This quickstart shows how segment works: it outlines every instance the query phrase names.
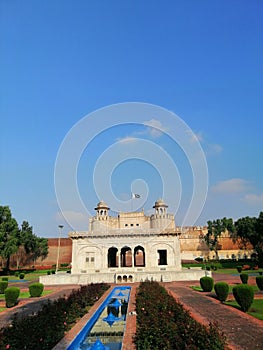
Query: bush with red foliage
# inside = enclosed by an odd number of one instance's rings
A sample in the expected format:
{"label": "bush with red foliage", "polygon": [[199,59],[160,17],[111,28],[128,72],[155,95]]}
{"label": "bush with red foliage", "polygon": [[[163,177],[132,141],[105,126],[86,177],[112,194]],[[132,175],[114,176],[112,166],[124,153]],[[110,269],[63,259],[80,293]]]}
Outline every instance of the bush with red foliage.
{"label": "bush with red foliage", "polygon": [[183,350],[193,349],[197,350],[210,349],[214,349],[221,350],[225,349],[226,341],[225,337],[219,330],[215,324],[211,324],[207,326],[200,324],[191,317],[188,311],[170,295],[166,292],[165,288],[161,286],[156,282],[144,282],[140,284],[136,298],[137,326],[136,331],[135,342],[137,350],[150,349]]}

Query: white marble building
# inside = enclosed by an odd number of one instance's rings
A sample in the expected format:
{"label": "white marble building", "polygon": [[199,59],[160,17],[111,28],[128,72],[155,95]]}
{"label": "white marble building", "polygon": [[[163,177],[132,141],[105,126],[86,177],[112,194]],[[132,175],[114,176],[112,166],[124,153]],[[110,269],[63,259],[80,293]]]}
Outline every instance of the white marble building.
{"label": "white marble building", "polygon": [[69,236],[72,240],[72,267],[71,274],[61,274],[42,277],[42,283],[48,284],[57,283],[73,283],[82,284],[94,282],[123,283],[139,282],[147,279],[160,281],[189,280],[196,280],[205,274],[201,269],[182,269],[179,237],[181,233],[179,228],[175,225],[174,216],[166,212],[168,207],[164,201],[160,199],[155,202],[154,213],[150,216],[146,216],[144,212],[133,212],[119,213],[117,217],[109,216],[109,206],[103,201],[99,202],[96,208],[96,215],[89,220],[89,232],[70,232]]}

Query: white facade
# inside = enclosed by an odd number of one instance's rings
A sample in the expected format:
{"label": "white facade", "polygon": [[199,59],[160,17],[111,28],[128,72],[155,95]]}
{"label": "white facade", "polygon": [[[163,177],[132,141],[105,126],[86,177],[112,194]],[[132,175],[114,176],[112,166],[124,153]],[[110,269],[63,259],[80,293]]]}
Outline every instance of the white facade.
{"label": "white facade", "polygon": [[[103,200],[95,207],[96,215],[89,220],[89,232],[70,232],[69,236],[72,240],[72,265],[71,274],[62,273],[48,276],[41,276],[40,281],[45,284],[84,284],[101,282],[112,283],[129,283],[150,280],[167,282],[185,280],[198,280],[206,274],[200,269],[182,269],[180,247],[180,228],[175,225],[174,215],[167,213],[167,205],[160,198],[153,207],[155,211],[153,215],[147,217],[143,211],[139,212],[121,213],[116,217],[112,217],[108,214],[110,209]],[[207,271],[206,275],[211,273]]]}
{"label": "white facade", "polygon": [[201,270],[194,270],[182,269],[180,249],[180,229],[175,226],[174,216],[166,212],[168,207],[163,200],[158,199],[153,207],[155,211],[153,215],[147,217],[143,211],[137,212],[120,213],[117,217],[109,216],[109,208],[105,202],[99,202],[96,208],[96,215],[89,220],[89,232],[70,232],[69,236],[72,240],[72,267],[71,274],[61,274],[41,277],[41,282],[47,284],[63,283],[82,284],[100,282],[116,283],[139,282],[147,279],[159,281],[190,280],[200,279],[205,273]]}

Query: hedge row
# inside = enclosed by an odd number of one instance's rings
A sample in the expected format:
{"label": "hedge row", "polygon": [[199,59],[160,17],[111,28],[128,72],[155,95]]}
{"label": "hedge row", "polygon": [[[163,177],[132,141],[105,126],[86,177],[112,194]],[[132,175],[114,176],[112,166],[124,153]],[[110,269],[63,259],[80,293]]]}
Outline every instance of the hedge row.
{"label": "hedge row", "polygon": [[[247,285],[248,275],[249,274],[241,273],[240,276],[242,283],[237,285],[233,288],[233,294],[236,301],[239,305],[242,311],[247,312],[251,306],[253,302],[254,298],[254,291],[252,286]],[[207,276],[200,278],[200,284],[204,292],[211,292],[213,288],[213,284],[218,299],[222,302],[226,300],[228,296],[229,291],[229,287],[227,283],[223,282],[218,282],[214,285],[213,278]],[[257,276],[256,281],[259,289],[263,288],[263,276]]]}
{"label": "hedge row", "polygon": [[100,284],[91,284],[87,286],[83,286],[78,290],[73,291],[68,298],[64,297],[52,302],[49,300],[37,314],[25,317],[14,317],[11,326],[4,328],[0,330],[0,350],[9,349],[46,350],[51,349],[63,338],[65,333],[75,324],[75,322],[85,314],[90,306],[94,304],[109,287],[107,284],[102,283]]}
{"label": "hedge row", "polygon": [[156,350],[162,349],[169,350],[177,350],[192,349],[199,350],[208,349],[221,350],[225,349],[226,341],[225,337],[219,330],[216,325],[212,324],[206,326],[199,323],[192,318],[187,310],[170,295],[166,292],[165,288],[161,286],[156,282],[142,282],[139,287],[136,298],[137,326],[136,330],[135,343],[138,350],[143,350],[147,349]]}

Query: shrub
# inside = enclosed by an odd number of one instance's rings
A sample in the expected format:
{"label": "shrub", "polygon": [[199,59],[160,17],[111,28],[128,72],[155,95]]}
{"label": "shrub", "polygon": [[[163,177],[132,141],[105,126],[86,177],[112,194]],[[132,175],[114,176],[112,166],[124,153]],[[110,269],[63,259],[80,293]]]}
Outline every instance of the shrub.
{"label": "shrub", "polygon": [[142,282],[137,290],[136,299],[137,324],[136,331],[135,340],[136,349],[154,350],[159,349],[164,349],[169,350],[174,349],[214,349],[221,350],[225,349],[225,338],[219,330],[216,325],[210,324],[209,326],[205,326],[199,323],[192,318],[187,310],[184,309],[183,305],[176,301],[172,296],[168,294],[164,287],[155,282]]}
{"label": "shrub", "polygon": [[218,299],[222,302],[226,300],[228,296],[229,290],[229,285],[225,282],[217,282],[214,286],[215,292],[216,294]]}
{"label": "shrub", "polygon": [[241,267],[240,265],[236,267],[238,272],[241,273],[242,271],[242,265]]}
{"label": "shrub", "polygon": [[209,277],[210,276],[205,276],[200,278],[200,282],[201,288],[202,288],[204,292],[211,292],[213,288],[214,284],[213,278]]}
{"label": "shrub", "polygon": [[25,275],[24,273],[20,273],[19,277],[20,279],[24,279]]}
{"label": "shrub", "polygon": [[15,271],[15,276],[18,277],[19,275],[19,271]]}
{"label": "shrub", "polygon": [[260,276],[256,276],[256,283],[259,289],[262,290],[263,290],[263,277],[261,274]]}
{"label": "shrub", "polygon": [[47,275],[50,275],[51,273],[51,271],[49,269],[47,272]]}
{"label": "shrub", "polygon": [[44,285],[42,283],[36,282],[29,285],[29,292],[31,297],[40,297],[44,289]]}
{"label": "shrub", "polygon": [[77,320],[86,314],[88,308],[95,303],[108,288],[109,286],[105,284],[91,284],[89,285],[82,286],[77,290],[73,290],[71,294],[67,297],[65,296],[53,301],[48,300],[38,312],[27,316],[23,315],[15,316],[12,320],[11,327],[9,324],[0,330],[0,349],[7,349],[7,343],[9,349],[15,349],[42,350],[53,349],[60,339],[64,337],[66,332],[72,327]]}
{"label": "shrub", "polygon": [[247,312],[253,302],[254,298],[254,292],[253,287],[245,284],[238,284],[240,285],[236,285],[233,289],[233,294],[236,301],[240,306],[242,311]]}
{"label": "shrub", "polygon": [[249,276],[247,273],[241,273],[240,276],[240,278],[243,284],[247,284]]}
{"label": "shrub", "polygon": [[9,308],[14,306],[17,305],[18,301],[18,298],[20,293],[20,289],[17,287],[10,287],[5,290],[5,295],[6,307]]}
{"label": "shrub", "polygon": [[3,280],[1,281],[0,282],[0,294],[4,294],[5,291],[8,286],[8,281]]}
{"label": "shrub", "polygon": [[52,270],[51,273],[54,274],[55,274],[55,270]]}
{"label": "shrub", "polygon": [[2,277],[2,281],[8,281],[8,277]]}

